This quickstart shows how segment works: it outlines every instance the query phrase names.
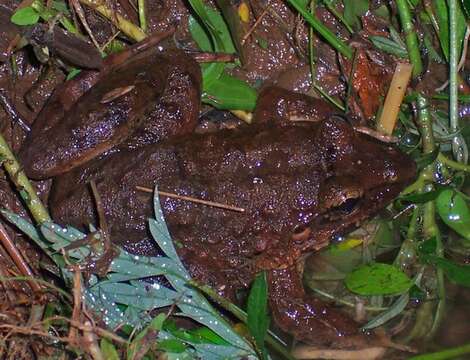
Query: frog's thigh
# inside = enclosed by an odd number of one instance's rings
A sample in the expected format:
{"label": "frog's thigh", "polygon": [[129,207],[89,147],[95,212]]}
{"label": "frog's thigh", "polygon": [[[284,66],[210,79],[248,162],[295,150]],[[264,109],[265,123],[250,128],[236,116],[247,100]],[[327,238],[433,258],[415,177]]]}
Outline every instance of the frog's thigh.
{"label": "frog's thigh", "polygon": [[286,269],[278,270],[270,270],[268,274],[270,303],[274,320],[282,330],[293,335],[297,340],[301,340],[310,344],[324,347],[341,348],[360,348],[366,346],[370,339],[359,331],[359,325],[342,312],[317,299],[306,294],[303,288],[301,277],[295,266]]}

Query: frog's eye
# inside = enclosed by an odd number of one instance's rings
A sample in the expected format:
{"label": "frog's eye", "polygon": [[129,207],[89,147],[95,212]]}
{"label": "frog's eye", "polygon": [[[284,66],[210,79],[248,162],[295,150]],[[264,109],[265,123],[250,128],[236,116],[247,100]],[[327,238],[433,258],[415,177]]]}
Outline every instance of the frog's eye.
{"label": "frog's eye", "polygon": [[354,197],[356,198],[349,198],[340,204],[330,209],[330,211],[331,211],[338,215],[348,215],[354,212],[359,206],[360,198],[358,197]]}

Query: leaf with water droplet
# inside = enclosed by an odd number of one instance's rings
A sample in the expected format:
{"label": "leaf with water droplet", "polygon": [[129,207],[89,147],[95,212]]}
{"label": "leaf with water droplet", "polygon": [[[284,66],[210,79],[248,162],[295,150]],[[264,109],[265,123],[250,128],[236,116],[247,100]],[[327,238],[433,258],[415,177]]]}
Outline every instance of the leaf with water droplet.
{"label": "leaf with water droplet", "polygon": [[467,240],[470,240],[470,210],[467,203],[461,194],[451,189],[446,189],[440,193],[436,200],[436,205],[437,211],[444,223]]}
{"label": "leaf with water droplet", "polygon": [[124,283],[102,282],[96,286],[95,291],[101,291],[107,294],[108,301],[124,305],[131,306],[140,310],[149,311],[154,309],[172,305],[180,296],[178,293],[166,287],[159,285],[156,287],[152,284],[140,282],[131,282],[131,285]]}

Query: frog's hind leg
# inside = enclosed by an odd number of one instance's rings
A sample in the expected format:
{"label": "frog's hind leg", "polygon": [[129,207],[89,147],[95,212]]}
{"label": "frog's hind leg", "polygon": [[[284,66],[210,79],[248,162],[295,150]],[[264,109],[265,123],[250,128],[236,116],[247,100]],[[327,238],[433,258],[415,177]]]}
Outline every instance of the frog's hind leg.
{"label": "frog's hind leg", "polygon": [[305,293],[301,280],[301,276],[294,266],[286,269],[277,270],[270,270],[268,274],[269,288],[269,299],[273,317],[277,325],[284,331],[291,334],[297,339],[313,345],[328,348],[355,349],[369,346],[375,336],[367,336],[360,331],[358,324],[341,311]]}

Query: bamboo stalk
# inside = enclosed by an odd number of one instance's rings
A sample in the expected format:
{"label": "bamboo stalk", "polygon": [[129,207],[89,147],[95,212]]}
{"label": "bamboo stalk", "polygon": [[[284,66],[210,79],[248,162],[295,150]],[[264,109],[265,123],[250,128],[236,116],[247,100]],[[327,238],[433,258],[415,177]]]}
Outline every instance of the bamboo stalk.
{"label": "bamboo stalk", "polygon": [[397,65],[385,100],[383,110],[380,118],[377,124],[377,130],[382,133],[388,135],[392,135],[398,116],[398,115],[403,98],[406,92],[407,86],[412,73],[413,66],[407,63],[401,63],[400,61]]}

